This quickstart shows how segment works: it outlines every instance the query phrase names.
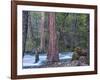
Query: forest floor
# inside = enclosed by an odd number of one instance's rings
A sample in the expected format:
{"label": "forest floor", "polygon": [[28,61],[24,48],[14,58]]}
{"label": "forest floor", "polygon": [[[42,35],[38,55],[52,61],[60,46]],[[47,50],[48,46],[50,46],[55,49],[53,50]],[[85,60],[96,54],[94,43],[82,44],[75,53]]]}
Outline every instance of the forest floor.
{"label": "forest floor", "polygon": [[66,60],[62,60],[58,62],[55,62],[48,64],[49,63],[45,63],[45,65],[39,67],[39,68],[43,68],[54,67],[65,67],[70,66],[71,60],[72,59],[68,59]]}

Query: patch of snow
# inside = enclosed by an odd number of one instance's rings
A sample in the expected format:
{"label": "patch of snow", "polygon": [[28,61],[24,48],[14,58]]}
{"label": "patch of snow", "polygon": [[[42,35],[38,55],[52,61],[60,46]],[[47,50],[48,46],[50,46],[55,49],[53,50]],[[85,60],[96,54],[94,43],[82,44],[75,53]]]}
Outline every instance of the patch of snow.
{"label": "patch of snow", "polygon": [[44,64],[41,62],[46,61],[46,55],[40,55],[39,58],[40,59],[38,63],[35,63],[35,56],[33,55],[34,56],[30,55],[25,55],[23,59],[23,67],[24,67],[28,66],[26,67],[33,66],[39,66]]}
{"label": "patch of snow", "polygon": [[62,55],[62,53],[59,54],[60,58],[60,60],[65,59],[71,59],[72,58],[72,54],[74,53],[70,52],[66,52],[65,54],[65,51]]}
{"label": "patch of snow", "polygon": [[[40,66],[44,64],[43,61],[46,61],[46,58],[47,56],[43,54],[42,53],[39,57],[39,62],[35,63],[34,64],[35,60],[35,56],[33,55],[25,55],[23,59],[23,67],[29,67],[34,66],[32,67],[39,66]],[[59,52],[59,56],[60,60],[65,59],[71,59],[72,57],[72,52],[70,52],[68,53],[67,51],[65,55],[65,51],[64,54],[60,53]]]}
{"label": "patch of snow", "polygon": [[26,65],[27,67],[32,66],[38,66],[43,65],[41,63],[43,62],[39,61],[38,63],[33,63],[35,62],[29,63],[23,63],[24,68]]}

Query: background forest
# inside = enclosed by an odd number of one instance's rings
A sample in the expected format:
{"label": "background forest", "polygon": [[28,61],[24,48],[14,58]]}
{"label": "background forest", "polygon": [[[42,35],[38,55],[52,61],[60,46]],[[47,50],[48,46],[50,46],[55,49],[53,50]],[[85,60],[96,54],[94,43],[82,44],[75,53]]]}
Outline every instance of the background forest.
{"label": "background forest", "polygon": [[[88,14],[84,14],[68,13],[55,13],[56,20],[55,24],[56,22],[56,27],[57,39],[59,51],[67,51],[71,50],[72,52],[73,48],[75,48],[77,46],[84,47],[82,48],[87,48],[88,46],[88,42],[89,34],[88,36],[89,28],[88,30],[89,26],[89,16]],[[33,48],[40,47],[40,43],[41,29],[40,31],[41,25],[41,21],[42,21],[41,18],[42,17],[44,17],[44,30],[45,45],[44,48],[46,52],[48,48],[48,40],[49,42],[48,38],[49,39],[48,35],[49,37],[48,28],[48,17],[46,13],[45,12],[42,16],[42,12],[29,12],[25,11],[24,13],[23,11],[23,15],[25,13],[30,13],[28,14],[29,18],[27,26],[28,26],[27,38],[26,42],[25,51],[31,51]]]}
{"label": "background forest", "polygon": [[31,52],[34,52],[38,47],[41,51],[40,55],[41,54],[47,54],[47,60],[50,61],[58,61],[59,57],[60,56],[57,56],[58,53],[69,52],[73,52],[76,47],[78,47],[88,49],[89,47],[89,14],[76,13],[72,13],[52,12],[43,12],[27,11],[23,11],[23,55],[24,57],[25,53],[31,54],[35,54]]}

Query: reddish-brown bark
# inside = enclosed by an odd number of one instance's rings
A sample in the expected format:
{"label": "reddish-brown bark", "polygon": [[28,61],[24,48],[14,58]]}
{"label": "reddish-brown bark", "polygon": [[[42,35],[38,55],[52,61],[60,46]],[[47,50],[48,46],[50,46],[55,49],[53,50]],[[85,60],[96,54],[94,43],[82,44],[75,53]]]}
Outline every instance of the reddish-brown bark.
{"label": "reddish-brown bark", "polygon": [[49,14],[48,12],[48,19],[49,23],[48,21],[49,31],[49,44],[47,58],[48,62],[54,62],[59,61],[59,56],[57,46],[57,38],[55,24],[55,13],[50,12]]}

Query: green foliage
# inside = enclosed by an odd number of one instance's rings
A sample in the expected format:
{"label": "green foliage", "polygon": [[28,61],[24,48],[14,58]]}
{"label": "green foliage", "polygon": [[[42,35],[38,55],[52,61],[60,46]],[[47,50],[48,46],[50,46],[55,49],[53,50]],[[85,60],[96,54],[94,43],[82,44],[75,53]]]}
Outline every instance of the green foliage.
{"label": "green foliage", "polygon": [[[55,23],[56,27],[57,39],[57,44],[60,52],[65,51],[69,51],[69,50],[71,51],[76,47],[78,46],[84,48],[88,48],[89,40],[89,14],[85,14],[71,13],[57,13],[56,11],[56,25]],[[28,32],[28,36],[30,36],[30,34],[33,34],[33,40],[32,37],[28,37],[26,43],[26,52],[27,50],[29,51],[33,49],[31,48],[36,48],[40,46],[40,32],[39,32],[41,20],[40,17],[41,19],[41,13],[39,12],[32,12],[31,16],[32,18],[31,22],[32,20],[31,26],[32,24],[32,31],[34,32],[29,34],[29,29]],[[45,17],[45,25],[44,23],[45,31],[45,50],[48,51],[49,36],[48,27],[48,16],[46,12]]]}

